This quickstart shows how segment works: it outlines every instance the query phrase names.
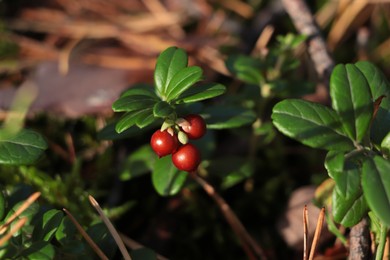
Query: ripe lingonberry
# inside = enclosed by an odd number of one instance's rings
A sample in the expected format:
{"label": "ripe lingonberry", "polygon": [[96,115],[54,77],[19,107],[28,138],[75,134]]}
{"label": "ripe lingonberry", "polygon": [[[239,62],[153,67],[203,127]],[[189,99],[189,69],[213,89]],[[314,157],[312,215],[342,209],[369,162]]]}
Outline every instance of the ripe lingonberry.
{"label": "ripe lingonberry", "polygon": [[152,135],[150,143],[152,148],[159,157],[162,157],[171,154],[176,151],[179,145],[179,143],[176,135],[172,135],[166,130],[162,131],[158,130]]}
{"label": "ripe lingonberry", "polygon": [[202,137],[206,132],[206,124],[204,120],[200,115],[195,114],[191,114],[184,117],[184,119],[189,123],[187,124],[183,124],[182,129],[187,135],[189,139],[198,139]]}
{"label": "ripe lingonberry", "polygon": [[193,144],[189,143],[187,143],[179,148],[172,156],[172,161],[175,166],[180,170],[186,171],[189,172],[196,170],[201,160],[200,152],[199,151]]}

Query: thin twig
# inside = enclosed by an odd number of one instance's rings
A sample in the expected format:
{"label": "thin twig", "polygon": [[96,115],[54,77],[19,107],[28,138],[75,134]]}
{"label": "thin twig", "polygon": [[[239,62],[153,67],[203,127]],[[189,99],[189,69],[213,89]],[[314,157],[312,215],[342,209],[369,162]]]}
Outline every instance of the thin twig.
{"label": "thin twig", "polygon": [[119,248],[125,260],[131,260],[131,258],[123,242],[115,228],[111,222],[105,215],[103,211],[96,200],[90,195],[89,194],[89,198],[90,202],[99,214],[105,224],[113,237]]}
{"label": "thin twig", "polygon": [[325,214],[325,208],[322,208],[319,215],[315,232],[313,240],[310,251],[309,260],[313,260],[315,251],[318,244],[321,233],[324,220]]}
{"label": "thin twig", "polygon": [[[329,81],[331,72],[334,66],[334,62],[327,49],[326,43],[322,37],[321,32],[316,23],[314,17],[304,0],[282,0],[285,9],[291,18],[298,32],[307,36],[308,36],[307,48],[316,71],[319,77],[323,82],[325,86],[329,86]],[[328,90],[321,85],[318,85],[315,95],[307,98],[312,99],[317,99],[324,103],[327,103],[329,98]],[[324,98],[323,94],[327,94]]]}
{"label": "thin twig", "polygon": [[15,211],[13,215],[11,215],[4,224],[0,226],[0,235],[3,234],[11,223],[25,210],[35,201],[36,201],[41,194],[40,192],[35,192],[27,198],[23,204]]}
{"label": "thin twig", "polygon": [[190,175],[197,183],[201,185],[208,195],[214,199],[224,216],[228,223],[229,223],[233,230],[241,241],[243,248],[250,259],[253,259],[253,255],[252,250],[258,258],[263,259],[267,259],[267,257],[264,252],[264,251],[257,243],[248,232],[236,215],[227,203],[215,190],[208,182],[199,176],[196,172],[192,172]]}
{"label": "thin twig", "polygon": [[304,206],[303,215],[303,226],[304,236],[303,243],[304,241],[303,250],[303,260],[307,260],[308,254],[308,250],[307,246],[308,240],[308,231],[309,221],[308,214],[307,205]]}
{"label": "thin twig", "polygon": [[63,211],[67,214],[69,218],[75,226],[86,241],[90,246],[102,260],[109,260],[109,259],[104,253],[96,244],[92,239],[86,232],[78,222],[68,210],[64,208]]}
{"label": "thin twig", "polygon": [[351,228],[350,235],[349,234],[350,240],[350,244],[349,255],[348,259],[352,260],[356,259],[365,260],[371,259],[370,252],[370,245],[369,224],[367,219],[363,218],[359,223]]}
{"label": "thin twig", "polygon": [[27,221],[29,219],[26,217],[22,217],[24,218],[19,219],[14,226],[12,226],[11,230],[5,235],[0,239],[0,246],[1,246],[6,242],[18,231],[22,228]]}

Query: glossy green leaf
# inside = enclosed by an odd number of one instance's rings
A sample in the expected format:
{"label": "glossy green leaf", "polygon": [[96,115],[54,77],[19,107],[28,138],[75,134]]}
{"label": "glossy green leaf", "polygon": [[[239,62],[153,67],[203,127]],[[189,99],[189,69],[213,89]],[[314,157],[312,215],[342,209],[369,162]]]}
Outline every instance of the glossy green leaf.
{"label": "glossy green leaf", "polygon": [[188,103],[197,102],[215,97],[221,95],[226,92],[226,88],[224,85],[216,83],[208,83],[210,84],[206,84],[198,86],[193,86],[183,93],[182,93],[176,103]]}
{"label": "glossy green leaf", "polygon": [[47,211],[40,215],[38,220],[34,222],[34,228],[33,235],[32,237],[34,241],[38,241],[42,240],[46,241],[50,241],[53,236],[54,236],[57,229],[61,223],[61,222],[63,218],[63,212],[55,209],[52,209]]}
{"label": "glossy green leaf", "polygon": [[172,114],[174,112],[174,108],[171,105],[164,101],[159,101],[161,102],[156,103],[153,108],[153,115],[156,117],[165,118]]}
{"label": "glossy green leaf", "polygon": [[298,140],[304,144],[314,148],[320,148],[328,150],[335,150],[344,151],[354,149],[354,146],[351,140],[342,132],[340,120],[336,112],[325,106],[307,101],[301,100],[291,99],[282,101],[275,105],[273,109],[272,116],[273,123],[279,131],[291,138]]}
{"label": "glossy green leaf", "polygon": [[382,153],[386,155],[387,158],[390,158],[390,131],[383,139],[381,143],[381,149]]}
{"label": "glossy green leaf", "polygon": [[255,85],[260,85],[264,80],[263,76],[261,72],[264,66],[259,59],[242,55],[232,55],[228,57],[226,62],[226,66],[231,73],[244,82]]}
{"label": "glossy green leaf", "polygon": [[32,130],[22,129],[17,134],[13,135],[4,134],[3,136],[0,132],[0,164],[7,164],[16,165],[31,164],[35,162],[43,153],[47,148],[47,144],[43,137],[38,133]]}
{"label": "glossy green leaf", "polygon": [[373,112],[373,103],[370,88],[365,77],[358,68],[351,64],[339,64],[333,70],[330,81],[330,93],[332,100],[332,107],[336,110],[340,117],[343,125],[344,132],[353,140],[360,142],[368,131]]}
{"label": "glossy green leaf", "polygon": [[336,222],[341,224],[346,227],[351,227],[355,225],[366,215],[368,211],[368,207],[363,195],[361,191],[354,196],[350,197],[345,197],[342,195],[335,189],[333,192],[332,201],[332,211],[334,218]]}
{"label": "glossy green leaf", "polygon": [[46,241],[37,241],[37,242],[33,244],[19,254],[20,259],[50,260],[54,259],[55,253],[55,249],[53,245]]}
{"label": "glossy green leaf", "polygon": [[62,245],[65,245],[70,243],[75,240],[76,235],[78,235],[78,232],[75,226],[69,218],[70,217],[66,216],[64,217],[63,217],[55,233],[55,237],[58,242]]}
{"label": "glossy green leaf", "polygon": [[157,158],[156,154],[155,154],[150,145],[151,144],[146,144],[135,151],[129,155],[124,164],[122,168],[123,169],[119,177],[123,181],[129,180],[145,174],[151,172],[154,164]]}
{"label": "glossy green leaf", "polygon": [[188,172],[179,171],[173,164],[170,156],[166,156],[156,160],[152,174],[152,182],[154,187],[159,194],[163,196],[169,196],[177,194],[181,189],[185,182],[187,177]]}
{"label": "glossy green leaf", "polygon": [[154,74],[154,80],[156,88],[161,97],[167,97],[167,92],[168,86],[173,78],[178,72],[187,67],[188,59],[186,52],[183,49],[175,47],[170,47],[161,53],[158,58],[157,61]]}
{"label": "glossy green leaf", "polygon": [[174,76],[169,83],[169,84],[166,91],[167,95],[167,101],[170,101],[177,98],[194,84],[199,81],[202,77],[203,72],[201,68],[197,66],[190,66],[192,67],[187,67],[181,70],[176,74]]}
{"label": "glossy green leaf", "polygon": [[141,95],[131,95],[129,96],[121,97],[113,103],[112,107],[115,112],[130,112],[151,107],[157,102],[157,99],[153,98],[149,96]]}
{"label": "glossy green leaf", "polygon": [[132,96],[134,95],[149,96],[149,97],[157,99],[157,97],[154,91],[153,87],[148,84],[143,84],[139,83],[141,84],[137,84],[131,87],[122,93],[120,97]]}
{"label": "glossy green leaf", "polygon": [[334,151],[329,151],[326,156],[325,161],[325,167],[327,171],[329,176],[333,179],[335,179],[335,175],[336,175],[344,170],[344,152]]}
{"label": "glossy green leaf", "polygon": [[383,95],[385,96],[382,100],[378,110],[375,118],[372,123],[371,132],[371,137],[375,144],[379,144],[382,140],[390,131],[390,84],[383,73],[374,65],[371,63],[366,61],[362,61],[355,64],[355,65],[364,75],[371,89],[372,97],[374,101]]}
{"label": "glossy green leaf", "polygon": [[364,161],[363,165],[362,184],[365,197],[370,208],[377,216],[379,218],[388,226],[390,226],[390,162],[382,157],[378,156],[374,156],[373,158],[368,158]]}
{"label": "glossy green leaf", "polygon": [[344,165],[342,171],[335,171],[333,175],[334,175],[334,179],[336,183],[336,187],[335,188],[340,195],[346,198],[352,198],[356,196],[361,193],[361,185],[360,187],[361,173],[360,167],[357,163],[350,160],[345,160]]}
{"label": "glossy green leaf", "polygon": [[144,119],[148,117],[149,115],[153,115],[152,108],[148,108],[134,112],[129,112],[123,115],[120,119],[116,124],[115,129],[117,133],[121,133],[136,124],[138,120]]}
{"label": "glossy green leaf", "polygon": [[235,128],[250,124],[256,120],[256,116],[252,110],[245,109],[240,107],[226,106],[215,106],[213,107],[209,107],[202,112],[202,115],[206,122],[207,128],[212,129],[222,129]]}
{"label": "glossy green leaf", "polygon": [[152,109],[146,109],[144,110],[138,114],[136,121],[136,125],[141,129],[146,127],[152,124],[155,120],[155,118],[152,112]]}

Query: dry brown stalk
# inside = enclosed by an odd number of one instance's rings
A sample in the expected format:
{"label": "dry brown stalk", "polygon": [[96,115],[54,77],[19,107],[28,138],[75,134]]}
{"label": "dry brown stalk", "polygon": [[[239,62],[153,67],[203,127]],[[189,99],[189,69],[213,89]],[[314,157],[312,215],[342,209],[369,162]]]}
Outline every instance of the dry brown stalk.
{"label": "dry brown stalk", "polygon": [[189,174],[205,191],[216,203],[221,211],[226,220],[229,224],[241,242],[243,248],[249,259],[261,259],[266,260],[267,257],[264,251],[260,246],[249,233],[243,225],[237,216],[230,207],[228,203],[218,194],[212,185],[198,175],[196,171]]}

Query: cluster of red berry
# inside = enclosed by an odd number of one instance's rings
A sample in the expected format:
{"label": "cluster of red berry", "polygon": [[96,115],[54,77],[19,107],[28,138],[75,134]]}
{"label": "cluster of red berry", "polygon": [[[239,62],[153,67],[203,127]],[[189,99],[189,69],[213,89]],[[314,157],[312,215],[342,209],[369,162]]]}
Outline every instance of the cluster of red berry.
{"label": "cluster of red berry", "polygon": [[175,127],[170,127],[162,131],[158,130],[152,135],[150,144],[152,148],[159,157],[161,157],[172,154],[172,163],[180,170],[186,171],[190,172],[196,170],[201,160],[200,152],[197,147],[190,143],[188,143],[188,139],[200,139],[206,132],[206,124],[204,120],[200,115],[192,114],[186,116],[182,119],[176,120]]}

